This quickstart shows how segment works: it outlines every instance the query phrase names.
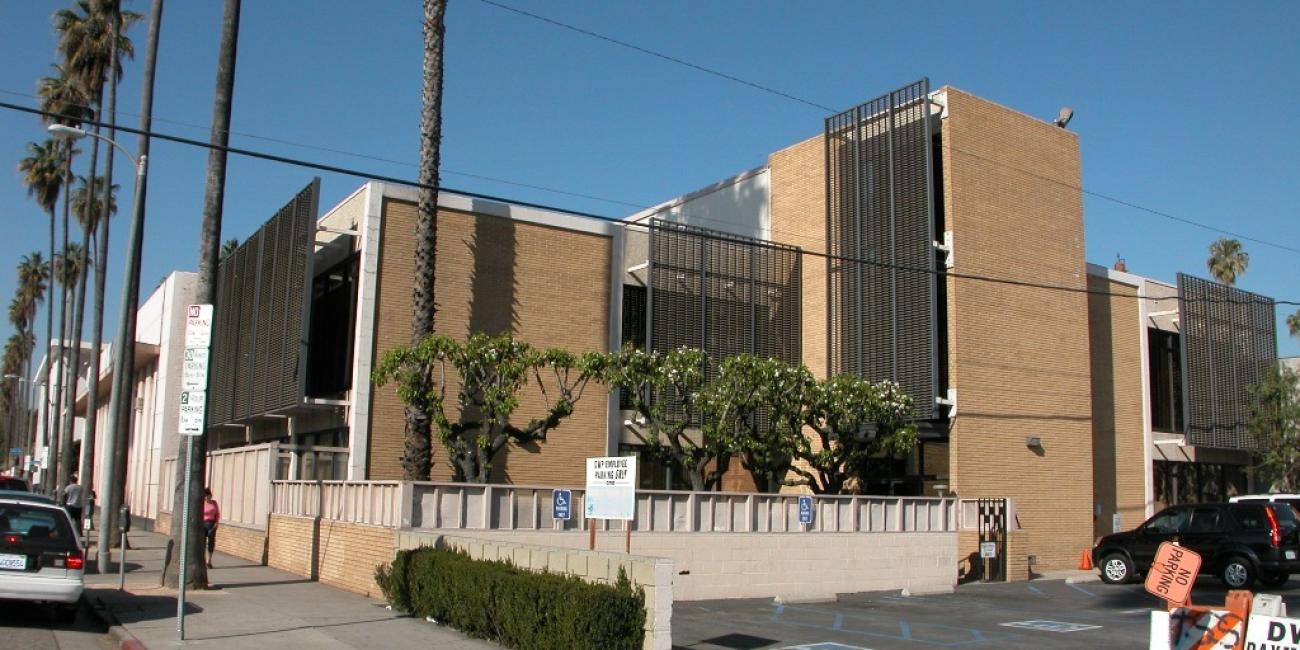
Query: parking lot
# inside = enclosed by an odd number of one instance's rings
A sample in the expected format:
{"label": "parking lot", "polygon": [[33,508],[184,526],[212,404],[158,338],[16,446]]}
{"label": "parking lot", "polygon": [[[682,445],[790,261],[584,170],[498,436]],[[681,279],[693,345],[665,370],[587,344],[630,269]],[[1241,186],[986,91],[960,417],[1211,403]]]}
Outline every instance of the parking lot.
{"label": "parking lot", "polygon": [[[1060,580],[966,585],[949,595],[904,597],[895,592],[848,595],[833,603],[779,605],[769,600],[744,600],[680,602],[673,606],[674,649],[709,650],[797,649],[802,650],[880,650],[930,648],[1001,648],[1016,649],[1063,648],[1148,648],[1149,612],[1163,605],[1139,584],[1112,586],[1099,583],[1070,584]],[[1203,575],[1193,593],[1193,603],[1222,603],[1226,591],[1214,579]],[[1300,611],[1300,578],[1289,583],[1286,589],[1268,591],[1283,595],[1292,612]]]}

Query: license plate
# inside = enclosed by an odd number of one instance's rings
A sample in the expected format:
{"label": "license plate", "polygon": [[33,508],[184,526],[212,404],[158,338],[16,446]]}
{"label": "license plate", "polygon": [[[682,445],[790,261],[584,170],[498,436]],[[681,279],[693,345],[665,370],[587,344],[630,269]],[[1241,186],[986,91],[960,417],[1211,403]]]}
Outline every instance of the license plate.
{"label": "license plate", "polygon": [[26,570],[27,566],[27,558],[25,555],[5,554],[0,554],[0,569],[7,570]]}
{"label": "license plate", "polygon": [[1292,550],[1286,550],[1285,553],[1285,558],[1288,560],[1295,560],[1297,556],[1296,551]]}

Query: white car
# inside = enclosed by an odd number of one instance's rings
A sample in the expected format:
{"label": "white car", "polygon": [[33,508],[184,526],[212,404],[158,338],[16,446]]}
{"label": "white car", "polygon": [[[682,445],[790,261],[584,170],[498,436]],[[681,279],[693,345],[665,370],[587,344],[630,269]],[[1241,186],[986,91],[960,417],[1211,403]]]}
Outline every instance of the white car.
{"label": "white car", "polygon": [[75,617],[76,609],[84,589],[84,557],[74,525],[67,511],[56,505],[37,499],[0,495],[0,598],[51,603],[59,620],[70,621]]}
{"label": "white car", "polygon": [[1245,502],[1283,502],[1290,505],[1300,513],[1300,494],[1277,493],[1271,494],[1245,495],[1233,496],[1228,501],[1232,503]]}

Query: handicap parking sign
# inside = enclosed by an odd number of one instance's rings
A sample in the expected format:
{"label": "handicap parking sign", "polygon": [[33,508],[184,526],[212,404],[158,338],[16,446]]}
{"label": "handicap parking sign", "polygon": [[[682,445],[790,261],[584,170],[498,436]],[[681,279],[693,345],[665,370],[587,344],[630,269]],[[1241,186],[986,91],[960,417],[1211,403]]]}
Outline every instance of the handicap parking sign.
{"label": "handicap parking sign", "polygon": [[567,489],[555,489],[553,492],[553,519],[568,521],[571,517],[571,509],[572,497],[571,490]]}
{"label": "handicap parking sign", "polygon": [[801,496],[798,498],[799,518],[800,524],[811,524],[813,519],[813,500],[811,496]]}

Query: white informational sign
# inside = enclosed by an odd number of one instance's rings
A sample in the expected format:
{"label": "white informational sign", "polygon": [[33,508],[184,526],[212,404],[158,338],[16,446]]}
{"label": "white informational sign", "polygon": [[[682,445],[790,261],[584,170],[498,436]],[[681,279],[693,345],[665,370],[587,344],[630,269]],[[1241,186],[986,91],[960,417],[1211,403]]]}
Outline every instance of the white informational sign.
{"label": "white informational sign", "polygon": [[189,348],[184,351],[182,382],[182,391],[205,391],[207,382],[209,359],[209,350],[205,348]]}
{"label": "white informational sign", "polygon": [[997,556],[997,546],[996,542],[980,542],[980,555],[981,559],[995,559]]}
{"label": "white informational sign", "polygon": [[1257,615],[1250,615],[1246,631],[1245,646],[1246,650],[1300,650],[1300,619]]}
{"label": "white informational sign", "polygon": [[586,459],[587,465],[585,503],[585,517],[595,519],[633,520],[635,515],[636,457],[603,457]]}
{"label": "white informational sign", "polygon": [[192,436],[199,436],[203,432],[206,396],[206,391],[182,391],[180,396],[179,413],[179,430],[181,435]]}
{"label": "white informational sign", "polygon": [[213,306],[209,304],[188,305],[185,336],[185,345],[186,349],[195,348],[210,348]]}

